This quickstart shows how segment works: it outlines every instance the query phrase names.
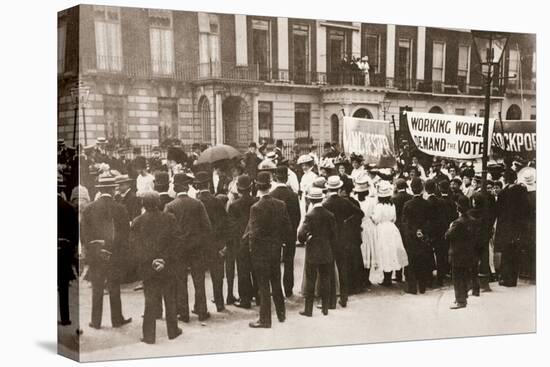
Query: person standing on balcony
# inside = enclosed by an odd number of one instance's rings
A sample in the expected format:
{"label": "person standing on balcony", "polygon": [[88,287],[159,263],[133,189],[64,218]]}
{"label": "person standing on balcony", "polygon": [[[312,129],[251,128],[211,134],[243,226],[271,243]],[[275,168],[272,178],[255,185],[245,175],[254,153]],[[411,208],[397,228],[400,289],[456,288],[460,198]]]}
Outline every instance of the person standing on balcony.
{"label": "person standing on balcony", "polygon": [[360,60],[359,64],[359,68],[363,74],[364,78],[364,85],[369,87],[370,83],[370,75],[369,77],[370,66],[368,62],[368,56],[363,56]]}

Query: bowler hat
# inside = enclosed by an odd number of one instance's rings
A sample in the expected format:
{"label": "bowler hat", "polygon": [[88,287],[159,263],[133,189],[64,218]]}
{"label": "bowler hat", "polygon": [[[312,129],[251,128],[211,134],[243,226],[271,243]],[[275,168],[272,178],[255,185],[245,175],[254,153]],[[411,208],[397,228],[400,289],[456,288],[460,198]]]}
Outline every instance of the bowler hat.
{"label": "bowler hat", "polygon": [[250,142],[249,147],[250,148],[257,148],[257,146],[256,142]]}
{"label": "bowler hat", "polygon": [[416,177],[412,179],[411,184],[411,190],[414,192],[412,193],[418,194],[422,192],[423,188],[423,184],[421,179],[417,177]]}
{"label": "bowler hat", "polygon": [[340,178],[339,176],[335,175],[333,176],[328,177],[326,184],[326,188],[330,190],[331,189],[337,189],[343,186],[343,182]]}
{"label": "bowler hat", "polygon": [[154,181],[155,187],[158,186],[165,186],[169,185],[169,176],[168,172],[158,172],[155,174],[155,178]]}
{"label": "bowler hat", "polygon": [[193,177],[185,173],[178,173],[174,175],[173,182],[174,186],[181,185],[187,185],[193,182]]}
{"label": "bowler hat", "polygon": [[281,165],[277,167],[275,171],[275,176],[279,179],[286,181],[288,178],[288,169],[286,166],[282,165]]}
{"label": "bowler hat", "polygon": [[252,185],[252,181],[250,177],[247,175],[239,175],[237,179],[237,189],[240,190],[246,190],[250,189]]}
{"label": "bowler hat", "polygon": [[261,171],[263,172],[259,172],[256,178],[256,184],[262,186],[267,186],[271,184],[271,175],[269,172]]}
{"label": "bowler hat", "polygon": [[201,171],[195,174],[195,179],[192,181],[196,184],[201,184],[206,183],[210,180],[210,176],[207,172],[203,171]]}
{"label": "bowler hat", "polygon": [[310,187],[306,195],[307,198],[313,200],[320,200],[324,198],[324,194],[322,189],[320,188],[314,187]]}
{"label": "bowler hat", "polygon": [[470,207],[470,202],[469,198],[463,195],[460,195],[457,200],[457,204],[459,211],[464,212],[466,212]]}

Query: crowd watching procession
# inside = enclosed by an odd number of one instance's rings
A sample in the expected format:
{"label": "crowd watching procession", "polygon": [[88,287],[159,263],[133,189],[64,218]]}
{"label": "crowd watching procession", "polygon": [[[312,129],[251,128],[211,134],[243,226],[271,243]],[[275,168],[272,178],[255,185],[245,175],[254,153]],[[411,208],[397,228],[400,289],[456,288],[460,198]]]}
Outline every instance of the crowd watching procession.
{"label": "crowd watching procession", "polygon": [[[134,284],[144,294],[143,343],[155,343],[156,320],[164,316],[170,340],[183,333],[177,322],[190,323],[194,313],[201,322],[210,317],[205,288],[211,286],[216,312],[223,312],[226,306],[250,309],[259,306],[259,318],[248,325],[254,328],[270,328],[272,321],[271,303],[273,299],[277,321],[286,320],[285,299],[301,294],[305,300],[301,316],[312,317],[316,308],[325,316],[336,307],[347,308],[349,297],[379,286],[401,289],[406,293],[420,296],[430,289],[452,285],[456,295],[450,309],[466,308],[468,296],[477,297],[490,290],[493,282],[509,288],[517,285],[521,259],[528,258],[525,272],[533,279],[535,275],[535,162],[512,160],[490,166],[486,191],[482,190],[481,179],[473,163],[434,157],[430,165],[422,165],[416,157],[398,158],[396,168],[381,167],[366,161],[361,155],[340,153],[336,144],[325,143],[323,154],[317,155],[316,148],[289,159],[284,156],[282,142],[278,140],[274,147],[252,142],[245,153],[233,159],[199,163],[208,146],[194,144],[190,152],[176,146],[168,148],[166,158],[161,158],[161,150],[156,148],[148,159],[137,150],[131,160],[121,151],[112,154],[102,148],[103,140],[91,147],[71,149],[60,140],[58,174],[59,236],[59,288],[61,325],[69,325],[68,288],[79,275],[92,284],[91,328],[101,329],[103,297],[108,292],[112,327],[119,327],[133,321],[124,316],[120,292],[121,284]],[[294,278],[296,247],[306,247],[302,280]],[[193,282],[194,304],[189,304],[188,278]]]}

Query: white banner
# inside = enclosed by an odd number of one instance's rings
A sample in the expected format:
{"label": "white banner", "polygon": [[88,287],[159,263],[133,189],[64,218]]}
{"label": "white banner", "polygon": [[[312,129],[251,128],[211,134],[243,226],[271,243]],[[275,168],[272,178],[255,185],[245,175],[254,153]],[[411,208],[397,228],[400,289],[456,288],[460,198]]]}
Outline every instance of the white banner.
{"label": "white banner", "polygon": [[[457,159],[470,159],[481,158],[483,154],[483,132],[484,118],[458,115],[450,115],[429,113],[411,112],[406,112],[409,130],[412,138],[418,149],[427,154],[435,156]],[[492,137],[495,118],[489,118],[489,137]]]}
{"label": "white banner", "polygon": [[343,135],[344,151],[348,154],[354,153],[362,155],[366,163],[374,163],[381,167],[393,167],[395,163],[393,139],[388,121],[382,121],[351,117],[344,117],[344,128]]}

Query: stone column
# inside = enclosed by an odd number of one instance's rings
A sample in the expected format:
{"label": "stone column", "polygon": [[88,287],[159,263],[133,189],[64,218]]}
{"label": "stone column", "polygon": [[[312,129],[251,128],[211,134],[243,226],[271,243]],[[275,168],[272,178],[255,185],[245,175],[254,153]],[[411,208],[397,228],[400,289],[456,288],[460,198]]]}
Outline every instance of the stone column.
{"label": "stone column", "polygon": [[352,57],[359,58],[361,55],[361,23],[353,22],[355,23],[352,23],[353,26],[358,28],[358,30],[353,30],[352,33]]}
{"label": "stone column", "polygon": [[251,91],[252,99],[252,140],[255,142],[259,142],[259,115],[258,100],[259,92],[257,88],[253,88]]}
{"label": "stone column", "polygon": [[222,100],[222,96],[221,92],[215,92],[215,144],[224,144],[224,137],[223,130],[224,128],[223,123]]}
{"label": "stone column", "polygon": [[425,59],[426,37],[426,27],[417,27],[417,60],[416,77],[416,81],[417,87],[419,83],[424,82],[425,74]]}
{"label": "stone column", "polygon": [[318,76],[318,82],[321,84],[326,84],[326,69],[327,65],[326,56],[326,27],[322,26],[319,21],[316,21],[316,65]]}

